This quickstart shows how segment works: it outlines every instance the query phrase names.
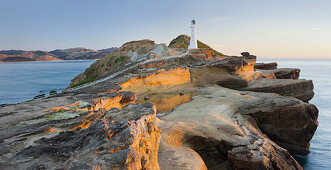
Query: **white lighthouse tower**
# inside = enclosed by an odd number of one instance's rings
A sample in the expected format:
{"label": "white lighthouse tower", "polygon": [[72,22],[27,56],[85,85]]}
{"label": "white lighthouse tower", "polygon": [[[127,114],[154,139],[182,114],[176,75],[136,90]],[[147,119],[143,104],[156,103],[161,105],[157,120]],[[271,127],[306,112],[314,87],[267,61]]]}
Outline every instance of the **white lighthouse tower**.
{"label": "white lighthouse tower", "polygon": [[198,48],[197,41],[196,26],[196,21],[193,19],[191,22],[191,33],[190,44],[188,48],[191,49],[196,49]]}

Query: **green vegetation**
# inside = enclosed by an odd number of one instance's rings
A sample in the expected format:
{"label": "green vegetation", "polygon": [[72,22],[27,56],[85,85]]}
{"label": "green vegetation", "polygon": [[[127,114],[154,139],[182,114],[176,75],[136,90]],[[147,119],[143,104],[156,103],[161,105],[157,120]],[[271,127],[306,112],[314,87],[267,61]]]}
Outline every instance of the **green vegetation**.
{"label": "green vegetation", "polygon": [[93,82],[98,76],[99,75],[95,75],[91,76],[86,79],[82,80],[76,84],[72,86],[72,88],[75,87],[88,83]]}
{"label": "green vegetation", "polygon": [[59,112],[54,112],[56,113],[47,114],[44,116],[43,117],[44,119],[49,120],[57,120],[66,119],[73,118],[79,116],[79,114],[75,113]]}
{"label": "green vegetation", "polygon": [[124,64],[125,60],[126,62],[126,57],[125,56],[121,56],[117,58],[116,58],[114,62],[115,65],[120,64],[120,65]]}
{"label": "green vegetation", "polygon": [[[169,45],[170,48],[181,48],[188,49],[188,47],[190,43],[190,37],[186,35],[181,35],[171,41]],[[215,54],[222,56],[227,56],[213,49],[209,46],[207,44],[203,43],[202,42],[198,40],[197,42],[198,44],[198,48],[204,48],[213,50]]]}
{"label": "green vegetation", "polygon": [[127,56],[121,54],[111,53],[106,56],[92,64],[89,68],[85,70],[85,72],[75,78],[75,79],[80,80],[78,83],[70,85],[70,88],[72,88],[80,86],[84,84],[92,82],[97,78],[105,73],[109,71],[115,70],[119,68],[125,64],[130,61],[130,58]]}

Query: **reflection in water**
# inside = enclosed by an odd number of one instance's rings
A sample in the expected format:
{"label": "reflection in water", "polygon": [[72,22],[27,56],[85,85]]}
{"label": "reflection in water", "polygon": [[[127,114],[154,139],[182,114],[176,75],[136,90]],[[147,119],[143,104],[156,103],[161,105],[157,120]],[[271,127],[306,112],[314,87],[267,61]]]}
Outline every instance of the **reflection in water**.
{"label": "reflection in water", "polygon": [[157,109],[157,113],[165,113],[170,112],[177,106],[186,103],[190,101],[192,96],[195,95],[197,95],[197,92],[184,92],[186,93],[172,92],[174,93],[169,93],[151,94],[146,96],[142,96],[138,98],[139,103],[143,104],[144,103],[150,102],[156,105]]}

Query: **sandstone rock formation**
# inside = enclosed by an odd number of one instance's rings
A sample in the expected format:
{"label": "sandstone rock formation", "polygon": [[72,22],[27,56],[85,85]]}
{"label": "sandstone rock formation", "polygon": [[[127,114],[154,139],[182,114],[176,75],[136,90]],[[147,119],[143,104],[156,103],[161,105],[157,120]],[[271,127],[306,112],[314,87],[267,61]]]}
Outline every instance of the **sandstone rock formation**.
{"label": "sandstone rock formation", "polygon": [[277,69],[277,65],[279,65],[275,62],[271,63],[256,63],[254,67],[256,69],[266,70],[270,70]]}
{"label": "sandstone rock formation", "polygon": [[300,69],[290,68],[278,68],[280,69],[264,70],[256,70],[262,72],[265,76],[266,78],[271,77],[270,79],[298,79],[300,75]]}
{"label": "sandstone rock formation", "polygon": [[162,44],[156,44],[148,39],[126,43],[112,54],[101,59],[72,81],[73,84],[95,74],[97,80],[85,85],[70,88],[59,94],[36,101],[30,101],[2,107],[0,111],[0,169],[132,169],[302,169],[290,153],[309,154],[309,143],[318,125],[318,110],[314,105],[306,103],[312,96],[312,82],[308,80],[278,79],[265,79],[263,73],[254,70],[256,56],[246,54],[242,57],[231,57],[220,55],[211,49],[202,49],[186,51],[182,49],[171,49]]}
{"label": "sandstone rock formation", "polygon": [[314,94],[313,90],[314,86],[311,80],[298,79],[300,80],[282,79],[263,79],[259,80],[253,81],[249,83],[248,87],[243,88],[240,90],[247,91],[263,92],[268,93],[276,93],[285,96],[291,96],[306,102],[310,101],[313,98]]}

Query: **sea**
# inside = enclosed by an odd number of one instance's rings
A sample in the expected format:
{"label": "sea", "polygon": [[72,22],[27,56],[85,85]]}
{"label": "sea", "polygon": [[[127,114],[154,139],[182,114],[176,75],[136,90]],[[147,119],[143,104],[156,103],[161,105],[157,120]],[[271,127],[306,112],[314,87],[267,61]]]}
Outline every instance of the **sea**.
{"label": "sea", "polygon": [[[72,79],[91,65],[96,60],[82,60],[78,61],[63,61],[41,62],[2,63],[0,63],[0,104],[9,104],[16,103],[31,99],[35,96],[42,94],[47,94],[53,90],[60,92],[67,87]],[[311,170],[325,170],[330,169],[331,165],[331,59],[302,59],[298,58],[294,59],[283,59],[279,58],[275,59],[266,58],[262,58],[257,60],[260,62],[277,62],[279,68],[301,68],[301,74],[300,78],[313,80],[315,96],[310,102],[318,107],[319,111],[319,126],[311,142],[311,153],[306,156],[294,156],[304,169]]]}
{"label": "sea", "polygon": [[67,88],[71,80],[80,73],[84,72],[84,70],[90,66],[96,60],[74,60],[72,61],[53,61],[31,62],[2,63],[0,63],[0,104],[11,104],[20,102],[25,101],[31,99],[35,96],[43,94],[48,95],[50,91],[57,91],[58,93]]}
{"label": "sea", "polygon": [[331,170],[331,59],[306,58],[284,59],[279,58],[275,59],[263,58],[256,62],[278,62],[278,68],[297,68],[301,69],[300,79],[308,79],[313,80],[315,96],[309,103],[316,105],[319,110],[319,125],[311,142],[310,149],[310,154],[306,156],[295,156],[296,160],[298,161],[305,170]]}

